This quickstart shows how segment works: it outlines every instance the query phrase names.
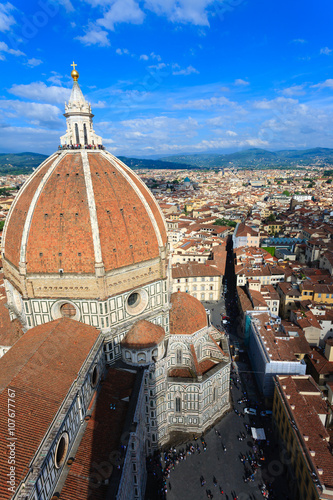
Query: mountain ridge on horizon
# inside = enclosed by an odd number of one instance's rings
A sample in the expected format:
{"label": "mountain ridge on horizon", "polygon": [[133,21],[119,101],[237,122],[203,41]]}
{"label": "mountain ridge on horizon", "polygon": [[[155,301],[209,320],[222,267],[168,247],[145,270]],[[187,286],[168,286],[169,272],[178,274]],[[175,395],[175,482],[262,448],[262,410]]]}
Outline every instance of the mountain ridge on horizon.
{"label": "mountain ridge on horizon", "polygon": [[[317,147],[317,148],[297,150],[299,149],[271,151],[259,148],[253,148],[231,153],[184,153],[170,156],[156,155],[152,158],[131,157],[120,155],[119,158],[131,168],[136,169],[140,168],[155,169],[208,169],[232,167],[238,168],[257,169],[301,167],[317,164],[313,166],[329,166],[333,164],[333,149]],[[26,152],[20,153],[0,153],[0,175],[10,174],[14,175],[31,173],[42,162],[49,156],[40,153]]]}

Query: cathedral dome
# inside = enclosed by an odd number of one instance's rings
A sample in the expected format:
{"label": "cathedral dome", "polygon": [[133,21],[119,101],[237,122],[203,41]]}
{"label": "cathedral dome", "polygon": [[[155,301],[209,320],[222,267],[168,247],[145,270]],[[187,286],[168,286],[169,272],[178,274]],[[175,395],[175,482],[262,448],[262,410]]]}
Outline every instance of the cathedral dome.
{"label": "cathedral dome", "polygon": [[207,315],[204,307],[200,301],[194,297],[184,292],[176,292],[171,295],[170,326],[170,334],[173,335],[177,334],[190,335],[198,331],[207,326]]}
{"label": "cathedral dome", "polygon": [[148,321],[144,320],[140,320],[134,324],[120,344],[123,346],[132,349],[141,349],[148,348],[156,346],[161,342],[162,342],[165,336],[165,332],[163,328]]}
{"label": "cathedral dome", "polygon": [[[90,105],[85,100],[75,78],[71,98],[66,108],[67,134],[61,138],[62,144],[59,150],[42,163],[25,184],[16,197],[6,221],[2,244],[2,254],[5,276],[24,297],[76,297],[103,298],[141,285],[166,276],[167,233],[164,218],[154,197],[137,175],[122,162],[103,148],[100,137],[95,134],[92,125]],[[121,269],[126,271],[127,279],[119,276]],[[73,134],[77,134],[78,144],[72,142]],[[141,276],[138,283],[133,276]]]}

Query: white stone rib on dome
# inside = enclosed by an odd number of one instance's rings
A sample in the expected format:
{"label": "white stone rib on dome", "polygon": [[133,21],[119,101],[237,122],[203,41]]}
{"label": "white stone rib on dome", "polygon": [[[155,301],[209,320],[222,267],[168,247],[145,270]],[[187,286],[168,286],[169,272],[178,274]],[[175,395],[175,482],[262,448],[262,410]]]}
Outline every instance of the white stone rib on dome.
{"label": "white stone rib on dome", "polygon": [[61,153],[55,161],[51,164],[49,168],[45,174],[38,187],[34,194],[32,201],[29,208],[27,216],[25,222],[22,236],[20,254],[20,263],[19,265],[21,270],[24,269],[26,273],[26,262],[27,242],[29,234],[32,219],[38,199],[47,181],[59,163],[65,155],[65,153]]}
{"label": "white stone rib on dome", "polygon": [[162,247],[163,245],[162,237],[156,220],[146,200],[143,195],[139,189],[126,172],[120,169],[117,163],[118,159],[109,153],[102,152],[103,156],[113,165],[122,176],[124,176],[127,181],[132,187],[140,199],[144,206],[146,210],[153,225],[158,242],[159,246]]}
{"label": "white stone rib on dome", "polygon": [[24,184],[20,190],[18,195],[15,198],[14,202],[13,202],[6,218],[5,224],[4,226],[1,244],[1,253],[3,254],[5,246],[6,235],[7,233],[8,224],[10,220],[12,212],[14,211],[18,200],[20,195],[25,191],[33,180],[36,175],[38,175],[39,171],[45,164],[51,162],[49,161],[53,159],[55,160],[59,155],[58,153],[54,153],[54,154],[44,160]]}
{"label": "white stone rib on dome", "polygon": [[[126,171],[131,173],[138,181],[143,187],[146,190],[150,192],[147,188],[145,184],[138,175],[119,159],[113,155],[109,152],[106,153],[113,158],[111,159],[116,160],[116,162],[119,162]],[[156,206],[160,214],[166,232],[167,234],[167,228],[164,215],[158,203],[156,201]],[[155,217],[154,220],[156,220]]]}

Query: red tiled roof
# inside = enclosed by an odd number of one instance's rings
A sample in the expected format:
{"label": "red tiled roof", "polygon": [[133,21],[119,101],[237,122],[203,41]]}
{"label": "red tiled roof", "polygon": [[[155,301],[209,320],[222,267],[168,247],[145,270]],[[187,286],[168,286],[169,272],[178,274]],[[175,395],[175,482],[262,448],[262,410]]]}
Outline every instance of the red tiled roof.
{"label": "red tiled roof", "polygon": [[[75,460],[70,467],[69,472],[59,498],[67,500],[104,500],[107,496],[108,485],[98,485],[98,480],[91,482],[91,477],[96,477],[98,464],[104,464],[103,473],[111,473],[110,460],[110,453],[119,451],[120,445],[120,440],[129,402],[121,400],[131,395],[136,375],[127,371],[115,369],[109,369],[105,380],[104,380],[93,411],[75,456]],[[110,411],[110,404],[115,404],[115,409]],[[108,476],[103,476],[104,480]]]}
{"label": "red tiled roof", "polygon": [[[302,439],[303,446],[316,454],[311,456],[311,460],[317,469],[322,469],[322,474],[318,474],[319,480],[329,488],[333,488],[333,461],[329,443],[329,435],[321,421],[318,414],[318,409],[322,414],[323,410],[322,401],[320,392],[317,392],[317,396],[313,395],[316,390],[316,385],[311,377],[307,377],[313,388],[312,394],[308,395],[297,386],[299,377],[295,376],[285,376],[279,375],[277,379],[280,385],[280,389],[284,394],[290,397],[285,399],[286,403],[290,409],[299,432],[300,436],[307,436],[307,440]],[[293,409],[290,408],[293,404]]]}
{"label": "red tiled roof", "polygon": [[189,262],[182,264],[177,264],[172,267],[172,276],[175,280],[177,278],[188,277],[221,276],[223,275],[217,268],[210,265],[210,261],[208,261],[204,264],[193,262]]}
{"label": "red tiled roof", "polygon": [[[16,487],[28,472],[29,464],[70,388],[100,334],[94,327],[80,323],[67,317],[33,328],[23,335],[16,343],[0,360],[0,441],[2,450],[6,449],[8,430],[8,416],[7,412],[8,400],[7,387],[15,391],[16,426],[15,433],[18,442],[16,457]],[[0,458],[0,475],[8,473],[7,453],[1,453]],[[5,481],[0,481],[0,499],[6,499],[10,497]]]}
{"label": "red tiled roof", "polygon": [[317,349],[312,349],[310,354],[309,354],[307,359],[311,364],[314,370],[319,374],[325,375],[326,374],[332,374],[333,372],[333,362],[328,361],[326,357],[320,353]]}
{"label": "red tiled roof", "polygon": [[176,292],[171,295],[170,325],[170,334],[183,334],[190,335],[207,326],[207,315],[204,307],[198,299],[184,292]]}
{"label": "red tiled roof", "polygon": [[168,372],[168,376],[170,377],[181,378],[193,378],[194,376],[190,369],[188,368],[173,368]]}
{"label": "red tiled roof", "polygon": [[147,348],[155,346],[162,342],[165,336],[165,332],[163,328],[150,322],[146,320],[140,320],[134,324],[121,342],[122,346],[136,349]]}

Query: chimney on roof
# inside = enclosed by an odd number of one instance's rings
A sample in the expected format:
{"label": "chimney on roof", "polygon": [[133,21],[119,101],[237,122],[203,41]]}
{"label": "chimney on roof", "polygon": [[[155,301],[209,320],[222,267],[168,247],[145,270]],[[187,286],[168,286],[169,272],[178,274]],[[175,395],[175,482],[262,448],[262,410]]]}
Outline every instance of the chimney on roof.
{"label": "chimney on roof", "polygon": [[304,441],[308,441],[309,440],[309,436],[305,435],[304,436],[303,435]]}
{"label": "chimney on roof", "polygon": [[315,451],[314,450],[310,450],[310,453],[313,458],[315,455]]}

